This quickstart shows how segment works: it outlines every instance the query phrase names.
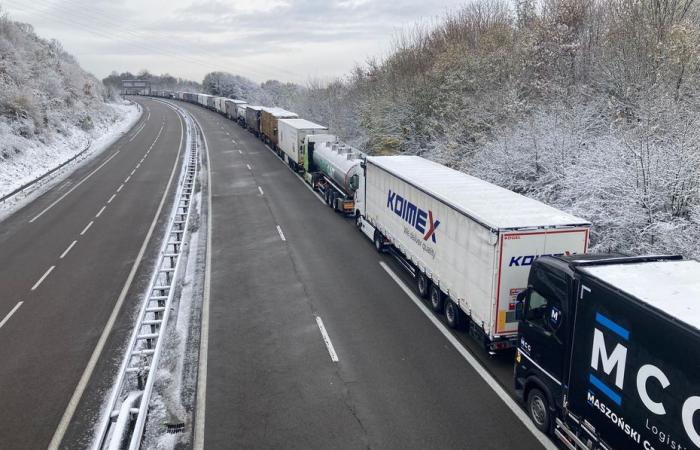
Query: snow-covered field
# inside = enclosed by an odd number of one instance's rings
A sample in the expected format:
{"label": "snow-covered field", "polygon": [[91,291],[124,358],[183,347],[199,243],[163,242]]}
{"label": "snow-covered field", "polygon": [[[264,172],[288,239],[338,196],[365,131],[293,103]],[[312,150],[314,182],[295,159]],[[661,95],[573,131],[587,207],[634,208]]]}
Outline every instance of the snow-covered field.
{"label": "snow-covered field", "polygon": [[0,158],[0,198],[23,185],[33,181],[82,152],[89,146],[88,150],[77,159],[55,173],[0,204],[0,218],[14,211],[45,191],[70,174],[78,167],[107,148],[123,134],[128,131],[141,115],[141,111],[134,103],[107,103],[110,113],[103,116],[95,122],[94,128],[88,132],[84,131],[77,126],[69,127],[66,133],[56,133],[45,139],[27,139],[12,133],[4,122],[0,122],[0,137],[4,148],[19,148],[20,152]]}

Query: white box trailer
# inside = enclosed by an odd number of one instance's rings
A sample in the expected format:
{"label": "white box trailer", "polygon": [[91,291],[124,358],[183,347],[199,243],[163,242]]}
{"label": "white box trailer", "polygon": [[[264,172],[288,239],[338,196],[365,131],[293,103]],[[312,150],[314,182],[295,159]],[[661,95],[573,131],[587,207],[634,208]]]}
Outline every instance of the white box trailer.
{"label": "white box trailer", "polygon": [[209,105],[210,100],[213,96],[206,94],[198,94],[198,102],[201,106],[208,107]]}
{"label": "white box trailer", "polygon": [[217,112],[224,114],[226,113],[225,104],[226,98],[222,97],[215,97],[214,101],[214,105]]}
{"label": "white box trailer", "polygon": [[461,319],[468,319],[470,333],[483,339],[488,350],[500,350],[514,346],[517,330],[515,307],[517,294],[527,287],[529,269],[535,259],[543,255],[579,254],[587,251],[590,223],[537,201],[452,169],[416,156],[387,156],[383,157],[368,157],[365,166],[365,187],[359,193],[365,196],[361,224],[364,232],[373,239],[379,251],[385,245],[393,246],[416,277],[419,294],[430,298],[431,307],[438,312],[445,310],[449,324],[456,327]]}
{"label": "white box trailer", "polygon": [[307,135],[320,134],[324,134],[329,129],[322,125],[317,124],[304,119],[294,118],[290,119],[278,119],[278,146],[288,164],[295,170],[299,170],[303,164],[303,149],[304,139]]}
{"label": "white box trailer", "polygon": [[242,100],[234,99],[226,99],[225,104],[226,114],[228,118],[235,121],[238,120],[239,114],[239,107],[247,104],[247,102]]}

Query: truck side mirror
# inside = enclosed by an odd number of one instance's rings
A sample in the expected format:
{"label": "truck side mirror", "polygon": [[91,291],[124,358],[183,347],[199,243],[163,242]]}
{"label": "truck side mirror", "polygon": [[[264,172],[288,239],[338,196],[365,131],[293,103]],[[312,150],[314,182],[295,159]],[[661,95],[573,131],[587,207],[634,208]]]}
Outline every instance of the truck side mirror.
{"label": "truck side mirror", "polygon": [[517,321],[521,321],[524,317],[524,313],[525,301],[528,297],[530,290],[530,286],[517,294],[516,299],[515,312],[515,316]]}

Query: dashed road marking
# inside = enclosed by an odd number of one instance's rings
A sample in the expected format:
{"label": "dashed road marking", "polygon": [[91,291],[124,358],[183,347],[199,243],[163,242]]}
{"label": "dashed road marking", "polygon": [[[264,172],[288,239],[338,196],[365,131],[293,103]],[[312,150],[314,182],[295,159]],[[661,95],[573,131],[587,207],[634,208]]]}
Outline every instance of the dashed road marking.
{"label": "dashed road marking", "polygon": [[239,149],[238,152],[241,154],[243,154],[243,151]]}
{"label": "dashed road marking", "polygon": [[260,195],[264,195],[263,189],[259,186],[258,185],[258,189],[260,193]]}
{"label": "dashed road marking", "polygon": [[284,234],[280,226],[278,224],[277,226],[277,230],[280,237],[282,241],[286,241],[285,235]]}
{"label": "dashed road marking", "polygon": [[129,179],[130,181],[131,176],[127,176],[125,180],[124,179],[124,183],[128,183]]}
{"label": "dashed road marking", "polygon": [[246,164],[246,167],[249,169],[247,170],[252,170],[251,166],[248,164]]}
{"label": "dashed road marking", "polygon": [[37,282],[32,286],[31,291],[33,291],[37,289],[50,273],[54,270],[55,266],[51,266]]}
{"label": "dashed road marking", "polygon": [[112,194],[112,195],[108,200],[107,202],[108,204],[112,202],[112,201],[116,196],[116,194]]}
{"label": "dashed road marking", "polygon": [[117,189],[116,192],[120,192],[123,188],[124,186],[123,182]]}
{"label": "dashed road marking", "polygon": [[64,251],[60,256],[59,259],[63,259],[69,252],[77,242],[77,240],[74,240]]}
{"label": "dashed road marking", "polygon": [[23,302],[24,301],[19,301],[11,311],[4,317],[2,321],[0,321],[0,328],[1,328],[5,325],[18,309],[22,306]]}
{"label": "dashed road marking", "polygon": [[338,363],[339,359],[328,334],[322,320],[320,316],[316,316],[316,321],[319,328],[321,332],[323,340],[326,346],[332,361]]}
{"label": "dashed road marking", "polygon": [[95,217],[98,218],[99,218],[102,213],[103,213],[106,208],[106,206],[103,206],[98,212]]}
{"label": "dashed road marking", "polygon": [[80,234],[81,236],[85,234],[92,225],[93,225],[94,221],[90,221],[86,226],[81,232]]}

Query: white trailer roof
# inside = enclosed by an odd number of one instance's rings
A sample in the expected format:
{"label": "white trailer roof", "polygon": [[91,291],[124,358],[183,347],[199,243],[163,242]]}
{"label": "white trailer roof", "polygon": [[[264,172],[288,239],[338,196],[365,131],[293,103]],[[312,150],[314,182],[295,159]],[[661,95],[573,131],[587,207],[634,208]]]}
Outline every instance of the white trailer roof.
{"label": "white trailer roof", "polygon": [[246,104],[248,103],[244,100],[234,99],[228,99],[225,101],[230,102],[238,105],[241,104]]}
{"label": "white trailer roof", "polygon": [[590,225],[587,221],[542,203],[480,179],[417,156],[376,156],[367,158],[369,162],[402,179],[484,225],[494,230],[581,225]]}
{"label": "white trailer roof", "polygon": [[262,106],[252,105],[246,105],[244,106],[248,109],[259,111],[263,109],[263,107]]}
{"label": "white trailer roof", "polygon": [[276,117],[299,117],[296,113],[288,111],[278,107],[265,107],[264,110],[269,113]]}
{"label": "white trailer roof", "polygon": [[628,264],[617,264],[583,267],[582,270],[664,312],[678,320],[700,330],[700,262],[693,260],[680,260],[678,261],[663,261]]}
{"label": "white trailer roof", "polygon": [[284,123],[295,129],[300,130],[311,130],[315,129],[322,130],[327,130],[327,127],[322,125],[317,124],[304,119],[294,118],[296,119],[280,119],[279,122]]}

